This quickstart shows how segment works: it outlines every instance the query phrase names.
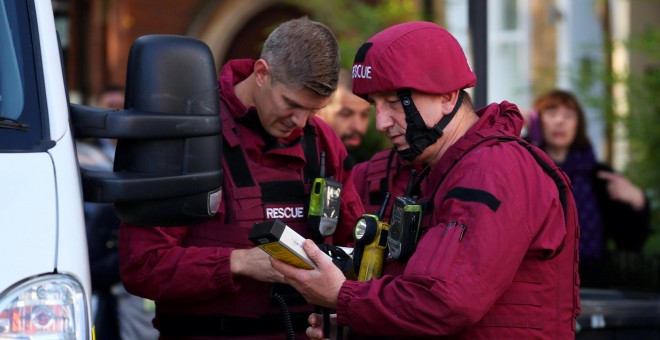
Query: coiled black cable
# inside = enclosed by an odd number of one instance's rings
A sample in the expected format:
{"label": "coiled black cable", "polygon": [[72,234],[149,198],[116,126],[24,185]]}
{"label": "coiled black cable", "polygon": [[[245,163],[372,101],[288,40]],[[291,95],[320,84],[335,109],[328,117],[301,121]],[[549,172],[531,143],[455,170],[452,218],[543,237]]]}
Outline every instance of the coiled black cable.
{"label": "coiled black cable", "polygon": [[271,292],[271,297],[276,301],[280,308],[285,329],[286,337],[289,340],[295,340],[295,334],[292,323],[290,314],[285,299],[281,295],[276,292]]}

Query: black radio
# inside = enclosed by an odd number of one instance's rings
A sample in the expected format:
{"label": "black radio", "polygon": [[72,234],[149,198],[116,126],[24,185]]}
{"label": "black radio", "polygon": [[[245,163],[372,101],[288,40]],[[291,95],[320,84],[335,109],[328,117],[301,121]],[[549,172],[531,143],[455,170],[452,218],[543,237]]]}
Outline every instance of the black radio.
{"label": "black radio", "polygon": [[387,241],[390,254],[392,258],[398,261],[405,262],[412,254],[416,247],[421,220],[422,212],[422,208],[410,195],[416,174],[416,170],[412,170],[410,179],[404,196],[396,197],[392,210]]}

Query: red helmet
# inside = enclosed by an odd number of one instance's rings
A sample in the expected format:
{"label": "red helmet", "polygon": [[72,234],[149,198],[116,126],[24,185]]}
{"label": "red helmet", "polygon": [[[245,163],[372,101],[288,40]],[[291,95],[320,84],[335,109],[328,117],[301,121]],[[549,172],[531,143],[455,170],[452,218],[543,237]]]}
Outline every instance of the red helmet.
{"label": "red helmet", "polygon": [[443,28],[433,23],[427,22],[408,22],[390,27],[376,34],[358,50],[353,65],[352,73],[354,94],[365,98],[370,93],[395,91],[399,89],[407,88],[431,94],[443,94],[474,86],[477,78],[468,65],[464,52],[455,38]]}

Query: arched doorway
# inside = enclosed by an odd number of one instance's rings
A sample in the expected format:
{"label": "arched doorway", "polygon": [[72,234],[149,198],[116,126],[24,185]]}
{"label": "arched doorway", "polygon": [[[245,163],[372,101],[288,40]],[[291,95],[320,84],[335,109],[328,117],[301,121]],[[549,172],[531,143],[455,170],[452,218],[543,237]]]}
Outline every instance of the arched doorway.
{"label": "arched doorway", "polygon": [[[218,68],[228,60],[239,58],[251,58],[255,59],[259,57],[262,45],[270,32],[279,24],[288,20],[306,15],[303,10],[292,5],[271,0],[252,1],[248,2],[240,0],[229,0],[213,6],[210,10],[211,14],[200,15],[193,24],[189,35],[194,36],[207,43],[212,51]],[[207,10],[201,13],[209,13]]]}

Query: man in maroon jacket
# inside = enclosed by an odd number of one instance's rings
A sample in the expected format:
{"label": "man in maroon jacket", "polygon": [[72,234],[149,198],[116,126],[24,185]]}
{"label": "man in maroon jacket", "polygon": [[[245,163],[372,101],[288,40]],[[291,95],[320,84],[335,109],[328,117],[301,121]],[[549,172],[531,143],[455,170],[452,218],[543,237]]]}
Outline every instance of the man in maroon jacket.
{"label": "man in maroon jacket", "polygon": [[[386,133],[402,158],[427,165],[428,173],[421,184],[421,199],[425,201],[419,241],[411,257],[405,263],[386,263],[382,278],[362,282],[350,281],[322,255],[313,242],[306,241],[303,248],[319,267],[313,270],[301,270],[272,259],[273,267],[311,303],[336,309],[338,326],[347,326],[356,334],[402,338],[421,336],[460,339],[566,339],[574,337],[575,318],[579,312],[577,241],[579,233],[575,206],[567,178],[544,153],[518,138],[524,121],[517,107],[507,101],[475,110],[465,89],[476,85],[476,79],[458,42],[444,29],[432,23],[411,22],[393,26],[373,36],[357,53],[353,68],[353,91],[366,98],[376,107],[376,128]],[[312,338],[321,338],[322,319],[313,313],[307,333]]]}
{"label": "man in maroon jacket", "polygon": [[[307,224],[307,211],[312,181],[320,174],[320,167],[324,162],[326,174],[342,184],[339,222],[333,235],[320,241],[342,245],[352,242],[352,226],[363,211],[349,172],[344,165],[348,155],[341,141],[329,126],[314,116],[329,100],[336,88],[339,69],[338,45],[332,32],[325,25],[306,19],[296,19],[283,24],[274,30],[265,42],[260,60],[232,60],[222,68],[218,79],[224,142],[223,168],[225,173],[221,211],[209,221],[193,226],[145,228],[126,224],[121,225],[119,241],[121,277],[128,291],[156,301],[156,316],[154,323],[162,339],[254,338],[263,339],[281,339],[295,332],[301,337],[307,325],[307,317],[315,309],[291,288],[283,284],[283,276],[272,268],[267,254],[247,238],[254,223],[279,219],[306,238],[311,238],[313,234]],[[326,155],[322,163],[320,153]]]}

